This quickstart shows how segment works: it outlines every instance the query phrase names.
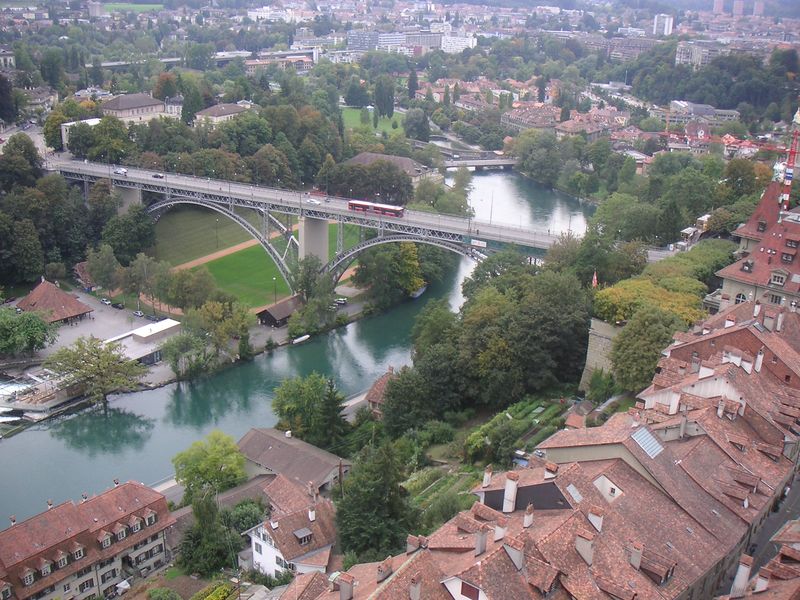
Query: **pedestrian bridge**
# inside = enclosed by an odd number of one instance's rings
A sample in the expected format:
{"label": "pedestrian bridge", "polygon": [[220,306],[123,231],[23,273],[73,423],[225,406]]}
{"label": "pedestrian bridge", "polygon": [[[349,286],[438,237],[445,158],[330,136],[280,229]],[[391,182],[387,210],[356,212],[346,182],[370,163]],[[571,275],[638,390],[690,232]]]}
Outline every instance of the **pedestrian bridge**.
{"label": "pedestrian bridge", "polygon": [[479,170],[485,168],[502,168],[509,169],[518,164],[518,160],[514,158],[503,157],[485,158],[481,157],[471,158],[463,158],[443,160],[443,164],[445,168],[473,167]]}
{"label": "pedestrian bridge", "polygon": [[[83,182],[87,193],[89,184],[102,179],[110,180],[128,203],[140,201],[143,191],[159,194],[163,198],[148,206],[147,211],[157,217],[174,206],[185,204],[201,206],[217,212],[235,221],[257,239],[276,263],[287,283],[292,287],[292,274],[287,261],[287,250],[294,245],[301,257],[317,255],[336,281],[360,252],[376,245],[406,241],[430,244],[480,260],[490,248],[497,248],[512,244],[525,249],[547,249],[558,239],[558,235],[542,229],[521,227],[500,223],[479,222],[472,219],[407,209],[401,218],[353,211],[348,208],[348,199],[340,197],[315,197],[306,193],[241,183],[133,168],[128,168],[126,174],[114,173],[116,166],[75,160],[51,158],[46,167],[70,180]],[[355,247],[344,250],[342,225],[350,223],[377,231],[376,237],[360,241]],[[330,222],[339,223],[335,259],[328,261],[328,226]],[[296,216],[299,220],[299,240],[275,217],[279,214]],[[271,243],[277,230],[290,242],[282,251]],[[252,209],[259,219],[246,219],[237,209]]]}

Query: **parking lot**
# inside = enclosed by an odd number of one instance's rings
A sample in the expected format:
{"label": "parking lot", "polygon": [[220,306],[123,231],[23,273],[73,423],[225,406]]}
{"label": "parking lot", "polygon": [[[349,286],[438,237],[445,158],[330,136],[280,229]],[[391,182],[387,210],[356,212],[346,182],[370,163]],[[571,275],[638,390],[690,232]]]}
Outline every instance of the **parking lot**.
{"label": "parking lot", "polygon": [[107,339],[119,335],[148,323],[145,319],[134,317],[133,310],[127,308],[120,310],[102,304],[96,297],[74,290],[70,294],[77,296],[79,300],[92,308],[93,312],[88,316],[74,325],[61,325],[58,330],[58,337],[55,343],[43,350],[40,354],[44,356],[48,356],[60,348],[71,345],[80,337],[94,336],[100,339]]}

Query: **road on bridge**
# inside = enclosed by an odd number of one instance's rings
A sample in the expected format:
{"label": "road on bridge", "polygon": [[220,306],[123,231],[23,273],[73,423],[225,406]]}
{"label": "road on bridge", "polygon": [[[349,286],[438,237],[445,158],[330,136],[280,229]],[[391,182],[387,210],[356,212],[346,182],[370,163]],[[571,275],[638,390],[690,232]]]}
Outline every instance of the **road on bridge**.
{"label": "road on bridge", "polygon": [[61,172],[67,178],[89,181],[100,179],[111,179],[116,186],[141,189],[167,194],[178,203],[183,196],[206,201],[258,209],[263,207],[273,212],[281,212],[314,218],[352,222],[391,233],[410,234],[474,246],[480,250],[485,243],[515,244],[522,247],[547,249],[558,239],[558,235],[543,229],[521,227],[508,224],[481,222],[462,217],[443,215],[421,211],[406,210],[403,218],[351,211],[346,198],[332,197],[321,200],[306,193],[283,189],[258,186],[216,179],[202,178],[172,173],[164,173],[131,167],[126,169],[126,173],[115,173],[119,166],[50,157],[47,164],[48,169]]}

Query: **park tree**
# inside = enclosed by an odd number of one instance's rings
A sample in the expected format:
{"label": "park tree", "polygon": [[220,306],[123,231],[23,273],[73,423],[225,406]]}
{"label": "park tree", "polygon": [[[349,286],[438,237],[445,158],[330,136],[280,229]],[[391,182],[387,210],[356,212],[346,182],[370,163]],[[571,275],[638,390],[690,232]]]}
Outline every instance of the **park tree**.
{"label": "park tree", "polygon": [[321,270],[323,266],[320,258],[312,254],[310,254],[298,261],[294,276],[295,282],[295,289],[302,297],[304,302],[308,302],[311,298],[315,296]]}
{"label": "park tree", "polygon": [[57,338],[57,327],[48,323],[39,314],[32,312],[24,312],[18,315],[12,308],[0,308],[0,355],[16,356],[25,355],[29,356],[38,351],[43,349]]}
{"label": "park tree", "polygon": [[643,307],[636,312],[613,342],[611,357],[613,366],[614,379],[620,388],[633,393],[637,393],[649,385],[655,372],[660,353],[670,342],[674,333],[685,328],[685,324],[676,315],[651,305]]}
{"label": "park tree", "polygon": [[40,62],[40,70],[42,78],[53,88],[59,88],[64,75],[63,54],[61,49],[57,48],[48,48],[41,57]]}
{"label": "park tree", "polygon": [[13,95],[11,82],[4,76],[0,74],[0,119],[9,124],[15,122],[17,115],[17,107]]}
{"label": "park tree", "polygon": [[407,136],[420,141],[428,142],[430,137],[430,127],[427,116],[423,110],[418,108],[414,108],[407,111],[403,121],[403,127]]}
{"label": "park tree", "polygon": [[204,108],[203,100],[197,85],[193,83],[189,83],[185,85],[184,94],[184,101],[182,106],[181,119],[184,123],[189,125],[193,123],[195,118],[196,113]]}
{"label": "park tree", "polygon": [[127,357],[120,342],[108,342],[92,337],[81,337],[71,346],[62,348],[49,357],[44,364],[63,378],[66,385],[77,385],[82,386],[84,394],[90,401],[107,405],[107,398],[110,393],[120,391],[129,391],[136,388],[141,378],[147,372],[147,367],[138,362]]}
{"label": "park tree", "polygon": [[166,98],[173,97],[178,95],[178,89],[176,77],[173,73],[163,72],[159,74],[153,89],[153,97],[162,100]]}
{"label": "park tree", "polygon": [[202,373],[210,365],[213,355],[209,352],[206,342],[203,337],[193,332],[182,332],[167,339],[160,348],[164,359],[170,366],[173,372],[179,380],[191,378]]}
{"label": "park tree", "polygon": [[15,280],[22,282],[32,282],[36,280],[44,273],[44,255],[37,231],[33,223],[29,218],[13,222],[13,242],[10,249],[9,262],[12,266]]}
{"label": "park tree", "polygon": [[155,277],[157,272],[156,261],[155,259],[141,252],[136,255],[134,260],[130,263],[128,267],[122,270],[122,281],[120,282],[124,291],[135,295],[137,299],[137,310],[140,306],[140,296],[145,293],[152,298],[154,296],[155,284]]}
{"label": "park tree", "polygon": [[117,193],[112,190],[111,183],[108,179],[102,179],[93,184],[90,189],[87,202],[88,206],[88,229],[87,234],[90,240],[94,242],[99,241],[103,230],[110,219],[116,215],[121,203],[121,199]]}
{"label": "park tree", "polygon": [[245,459],[232,437],[219,430],[212,430],[205,439],[194,442],[190,447],[174,456],[172,460],[175,471],[176,481],[185,488],[183,503],[184,505],[192,502],[210,492],[219,493],[237,485],[246,479]]}
{"label": "park tree", "polygon": [[369,94],[365,86],[361,82],[358,77],[354,75],[350,80],[347,88],[345,92],[345,103],[347,106],[358,107],[356,108],[364,107],[369,104]]}
{"label": "park tree", "polygon": [[137,254],[152,247],[155,242],[155,224],[142,205],[132,205],[126,214],[113,216],[103,229],[102,236],[103,243],[111,246],[118,260],[124,265],[130,264]]}
{"label": "park tree", "polygon": [[392,117],[394,113],[394,81],[389,75],[380,75],[376,81],[374,95],[374,104],[379,116]]}
{"label": "park tree", "polygon": [[69,128],[69,138],[67,143],[67,147],[74,157],[81,159],[87,158],[91,150],[95,143],[95,136],[93,128],[87,123],[77,123]]}
{"label": "park tree", "polygon": [[104,116],[93,129],[94,142],[88,153],[88,159],[95,161],[117,164],[131,152],[134,148],[133,144],[129,138],[126,126],[121,120],[111,116]]}
{"label": "park tree", "polygon": [[390,444],[386,443],[378,447],[367,446],[360,453],[349,476],[344,481],[344,492],[336,503],[337,512],[336,517],[337,527],[343,550],[361,555],[369,551],[376,557],[393,553],[400,549],[408,532],[413,530],[417,521],[417,514],[401,486],[404,476],[403,466],[398,455]]}
{"label": "park tree", "polygon": [[89,249],[87,255],[87,269],[94,282],[104,289],[109,290],[115,289],[119,282],[120,264],[115,255],[112,247],[108,244],[102,244],[96,249]]}
{"label": "park tree", "polygon": [[46,146],[51,148],[56,151],[63,151],[63,142],[61,132],[61,125],[70,121],[69,117],[59,110],[53,110],[46,118],[43,128],[43,134]]}
{"label": "park tree", "polygon": [[413,100],[419,87],[418,76],[416,70],[412,68],[409,75],[408,84],[408,96],[409,100]]}
{"label": "park tree", "polygon": [[271,144],[266,144],[259,149],[249,160],[252,182],[264,185],[282,185],[288,187],[293,187],[295,178],[286,156],[283,152]]}

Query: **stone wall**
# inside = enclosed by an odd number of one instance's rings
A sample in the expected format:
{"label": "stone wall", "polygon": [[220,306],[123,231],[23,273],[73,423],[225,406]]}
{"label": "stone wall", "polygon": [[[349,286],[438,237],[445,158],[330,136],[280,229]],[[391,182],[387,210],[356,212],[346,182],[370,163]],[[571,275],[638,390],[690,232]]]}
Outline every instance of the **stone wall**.
{"label": "stone wall", "polygon": [[592,317],[591,321],[585,366],[578,389],[585,391],[588,387],[592,372],[597,369],[602,369],[607,372],[611,372],[611,352],[613,339],[618,335],[622,328],[610,324]]}

